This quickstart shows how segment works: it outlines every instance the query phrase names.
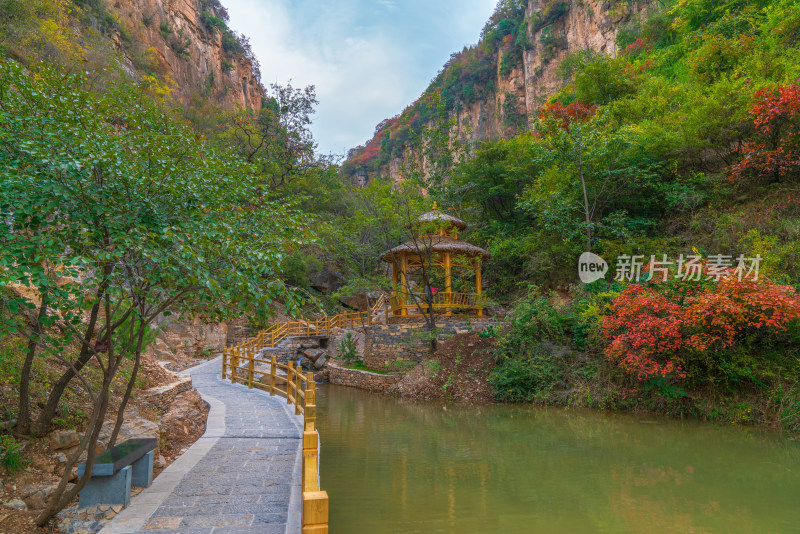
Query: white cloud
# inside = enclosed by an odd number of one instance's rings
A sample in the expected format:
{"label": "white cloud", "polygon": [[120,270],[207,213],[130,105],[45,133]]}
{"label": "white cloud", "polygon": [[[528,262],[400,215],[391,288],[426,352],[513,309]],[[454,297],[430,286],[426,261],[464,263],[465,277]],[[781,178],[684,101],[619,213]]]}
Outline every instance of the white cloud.
{"label": "white cloud", "polygon": [[370,139],[375,125],[385,118],[395,115],[419,96],[450,53],[475,41],[495,2],[486,0],[431,2],[424,0],[409,0],[399,3],[393,0],[331,0],[323,2],[308,0],[223,0],[231,16],[230,27],[249,37],[254,51],[261,64],[263,82],[284,84],[291,80],[294,86],[315,85],[320,102],[312,129],[322,152],[341,153]]}

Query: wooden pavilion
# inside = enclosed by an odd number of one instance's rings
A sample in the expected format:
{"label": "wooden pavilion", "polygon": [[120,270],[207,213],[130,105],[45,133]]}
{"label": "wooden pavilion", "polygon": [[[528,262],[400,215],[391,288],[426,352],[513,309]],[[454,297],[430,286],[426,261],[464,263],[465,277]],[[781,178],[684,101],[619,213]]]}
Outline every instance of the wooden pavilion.
{"label": "wooden pavilion", "polygon": [[[482,260],[491,256],[486,250],[458,239],[458,232],[468,227],[464,221],[439,211],[434,203],[433,210],[420,216],[412,231],[412,239],[383,253],[382,260],[392,265],[393,288],[391,302],[393,313],[398,316],[421,315],[431,305],[435,312],[446,315],[461,314],[474,314],[482,317],[485,300],[482,293]],[[474,291],[453,291],[453,271],[470,272],[474,278]],[[443,282],[443,288],[434,288],[437,278]],[[466,281],[462,275],[456,278],[462,285]]]}

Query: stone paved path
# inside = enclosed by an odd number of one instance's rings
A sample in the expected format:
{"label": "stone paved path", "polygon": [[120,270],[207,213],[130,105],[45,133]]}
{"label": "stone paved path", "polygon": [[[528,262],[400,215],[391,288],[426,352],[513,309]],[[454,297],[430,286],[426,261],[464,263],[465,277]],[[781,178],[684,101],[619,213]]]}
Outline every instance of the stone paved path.
{"label": "stone paved path", "polygon": [[300,532],[300,485],[302,445],[301,416],[295,416],[282,397],[275,397],[221,380],[221,362],[219,358],[189,371],[194,386],[211,406],[206,433],[185,453],[164,471],[149,488],[133,499],[131,505],[102,530],[100,534],[158,533],[175,532],[189,534],[257,533],[262,534],[295,534]]}

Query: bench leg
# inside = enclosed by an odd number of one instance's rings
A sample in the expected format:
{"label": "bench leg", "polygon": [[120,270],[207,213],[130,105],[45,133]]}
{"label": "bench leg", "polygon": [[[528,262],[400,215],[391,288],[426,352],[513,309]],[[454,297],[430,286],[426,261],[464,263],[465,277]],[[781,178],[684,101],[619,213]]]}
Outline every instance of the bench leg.
{"label": "bench leg", "polygon": [[80,491],[79,498],[79,508],[84,508],[95,505],[121,505],[126,508],[130,502],[131,478],[132,466],[126,466],[115,474],[110,476],[93,476],[85,487]]}
{"label": "bench leg", "polygon": [[154,451],[150,451],[141,458],[132,464],[132,474],[131,483],[132,487],[140,487],[147,488],[152,484],[153,476]]}

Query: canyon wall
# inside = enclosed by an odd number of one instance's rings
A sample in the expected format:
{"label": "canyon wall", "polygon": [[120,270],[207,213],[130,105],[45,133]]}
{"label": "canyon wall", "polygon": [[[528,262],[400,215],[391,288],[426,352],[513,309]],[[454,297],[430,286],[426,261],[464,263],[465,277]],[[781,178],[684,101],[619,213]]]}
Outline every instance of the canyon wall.
{"label": "canyon wall", "polygon": [[[224,7],[215,0],[107,0],[106,6],[118,20],[123,31],[116,38],[120,49],[126,50],[122,40],[126,38],[147,47],[143,58],[137,58],[140,64],[143,59],[154,73],[172,80],[173,94],[185,103],[195,97],[207,99],[213,104],[227,108],[239,106],[256,110],[260,109],[263,90],[258,79],[257,66],[240,47],[243,41],[234,41],[235,37],[226,27]],[[137,62],[133,60],[129,66],[133,69]]]}
{"label": "canyon wall", "polygon": [[[509,137],[527,126],[547,99],[566,83],[559,66],[567,56],[579,51],[588,50],[612,55],[617,53],[616,39],[619,29],[655,2],[649,0],[529,0],[525,11],[525,21],[529,46],[523,53],[522,60],[504,73],[502,68],[503,58],[510,47],[501,47],[496,52],[496,72],[487,96],[469,104],[456,106],[450,117],[454,124],[454,134],[459,138],[470,142]],[[377,169],[370,169],[360,166],[349,171],[356,182],[362,185],[380,176],[395,181],[402,180],[402,168],[412,155],[406,148],[401,155],[395,154]],[[556,3],[564,5],[557,17],[542,24],[541,13],[552,12]],[[510,125],[508,114],[510,110],[519,115],[521,124]],[[350,153],[357,156],[361,149],[356,149]],[[515,100],[506,105],[507,98]],[[375,144],[373,139],[365,147]],[[383,132],[377,131],[376,138]]]}

